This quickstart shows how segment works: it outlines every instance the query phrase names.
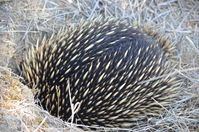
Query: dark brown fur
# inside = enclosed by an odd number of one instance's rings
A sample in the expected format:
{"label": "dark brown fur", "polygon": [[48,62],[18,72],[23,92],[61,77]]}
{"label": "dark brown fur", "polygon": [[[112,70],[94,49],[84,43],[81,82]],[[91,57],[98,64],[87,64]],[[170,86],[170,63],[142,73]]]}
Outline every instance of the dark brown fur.
{"label": "dark brown fur", "polygon": [[[87,125],[92,125],[111,127],[131,127],[137,121],[145,119],[148,117],[157,115],[161,110],[161,106],[167,106],[173,98],[173,96],[178,85],[176,77],[165,76],[171,73],[176,64],[173,63],[175,56],[175,48],[165,37],[160,35],[156,32],[146,27],[137,27],[115,20],[108,20],[97,19],[92,22],[84,22],[74,28],[68,29],[62,29],[59,33],[55,34],[50,38],[45,39],[33,49],[30,52],[23,64],[23,73],[25,80],[29,83],[32,88],[36,89],[36,97],[41,101],[41,105],[53,115],[61,118],[67,121],[71,121]],[[74,105],[76,104],[76,113],[71,113],[75,111]],[[70,89],[68,86],[70,82]]]}

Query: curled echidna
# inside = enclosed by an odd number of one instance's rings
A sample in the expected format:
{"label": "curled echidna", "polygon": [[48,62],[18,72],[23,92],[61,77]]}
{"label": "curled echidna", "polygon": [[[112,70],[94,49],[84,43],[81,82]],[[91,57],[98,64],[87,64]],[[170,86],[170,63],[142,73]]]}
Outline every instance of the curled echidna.
{"label": "curled echidna", "polygon": [[84,22],[73,28],[65,29],[61,30],[50,38],[45,38],[30,51],[23,63],[22,68],[24,77],[30,87],[36,89],[36,96],[40,101],[42,106],[52,114],[65,120],[92,126],[121,127],[131,127],[137,121],[146,119],[148,117],[157,115],[161,110],[161,108],[167,106],[174,96],[178,84],[175,76],[167,76],[172,72],[175,67],[175,48],[166,37],[160,35],[155,31],[145,26],[138,26],[136,27],[121,21],[106,19],[97,19],[89,22]]}

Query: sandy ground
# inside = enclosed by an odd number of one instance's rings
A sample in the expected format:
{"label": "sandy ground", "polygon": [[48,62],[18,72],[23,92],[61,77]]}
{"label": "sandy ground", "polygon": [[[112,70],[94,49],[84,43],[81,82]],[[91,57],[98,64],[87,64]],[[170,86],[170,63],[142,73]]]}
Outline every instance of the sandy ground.
{"label": "sandy ground", "polygon": [[[199,131],[199,0],[0,0],[0,131],[4,132],[17,131],[35,131],[83,131],[74,124],[65,122],[51,116],[45,111],[34,104],[33,95],[29,88],[21,83],[20,71],[18,66],[27,50],[30,46],[35,44],[36,40],[41,37],[41,34],[45,32],[52,32],[56,31],[63,26],[73,26],[78,23],[81,19],[87,20],[92,19],[100,15],[114,18],[125,19],[131,22],[137,21],[142,24],[149,24],[155,27],[161,32],[167,34],[175,44],[177,48],[180,61],[180,68],[175,71],[181,76],[183,81],[180,87],[179,96],[177,100],[170,108],[165,110],[161,119],[149,119],[149,121],[139,125],[138,127],[130,129],[133,131],[157,131],[181,131],[185,132],[194,131]],[[105,130],[109,130],[111,129],[103,128]],[[120,129],[112,129],[116,130]]]}

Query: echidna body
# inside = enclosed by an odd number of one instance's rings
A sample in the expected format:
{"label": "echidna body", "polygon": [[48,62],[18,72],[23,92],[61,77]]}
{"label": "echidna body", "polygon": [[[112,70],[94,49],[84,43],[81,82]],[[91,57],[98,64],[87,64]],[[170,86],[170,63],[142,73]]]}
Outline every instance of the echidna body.
{"label": "echidna body", "polygon": [[36,89],[36,97],[41,101],[41,105],[53,115],[61,118],[67,121],[93,126],[118,127],[123,127],[127,128],[133,126],[136,121],[143,120],[148,117],[157,115],[161,110],[162,107],[167,106],[172,99],[178,84],[176,77],[164,76],[169,74],[175,66],[174,60],[175,56],[175,48],[167,39],[150,28],[142,27],[135,27],[129,24],[115,20],[105,19],[97,19],[92,21],[84,22],[73,28],[61,30],[50,38],[43,39],[43,41],[30,51],[22,66],[25,80],[29,83],[32,88]]}

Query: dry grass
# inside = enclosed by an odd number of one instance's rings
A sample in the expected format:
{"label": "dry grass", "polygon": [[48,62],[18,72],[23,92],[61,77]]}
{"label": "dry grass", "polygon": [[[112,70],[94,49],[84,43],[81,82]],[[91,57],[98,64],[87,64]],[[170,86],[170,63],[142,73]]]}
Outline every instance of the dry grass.
{"label": "dry grass", "polygon": [[[17,66],[22,59],[29,46],[35,44],[35,38],[39,38],[43,32],[53,32],[63,26],[72,26],[78,23],[82,19],[92,19],[100,15],[107,17],[112,17],[122,19],[126,19],[130,22],[136,21],[140,23],[146,23],[155,26],[159,30],[169,35],[176,45],[179,54],[180,62],[180,68],[176,72],[182,77],[183,81],[180,88],[178,100],[172,105],[170,109],[166,109],[161,119],[156,119],[152,118],[137,127],[132,129],[135,131],[181,131],[185,132],[194,131],[199,131],[199,0],[0,0],[0,106],[0,131],[70,131],[83,131],[75,127],[77,125],[64,122],[51,116],[46,112],[34,104],[33,96],[30,90],[20,82],[20,76],[14,74],[18,68]],[[116,131],[120,129],[112,129]]]}

